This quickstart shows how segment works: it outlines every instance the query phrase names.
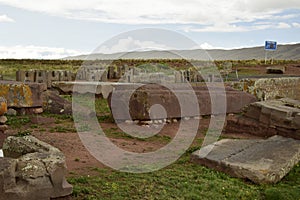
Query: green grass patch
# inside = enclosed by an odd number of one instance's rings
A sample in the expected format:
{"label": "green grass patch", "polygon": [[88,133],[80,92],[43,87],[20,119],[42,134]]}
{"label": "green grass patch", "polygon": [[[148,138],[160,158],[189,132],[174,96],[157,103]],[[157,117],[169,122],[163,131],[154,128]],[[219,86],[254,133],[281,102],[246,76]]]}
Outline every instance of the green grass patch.
{"label": "green grass patch", "polygon": [[53,132],[65,133],[70,132],[77,132],[77,130],[73,127],[58,126],[54,126],[56,127],[49,128],[51,129],[48,131]]}
{"label": "green grass patch", "polygon": [[13,128],[20,128],[25,125],[29,123],[30,123],[31,120],[30,119],[28,116],[7,116],[8,122],[7,120],[6,124]]}

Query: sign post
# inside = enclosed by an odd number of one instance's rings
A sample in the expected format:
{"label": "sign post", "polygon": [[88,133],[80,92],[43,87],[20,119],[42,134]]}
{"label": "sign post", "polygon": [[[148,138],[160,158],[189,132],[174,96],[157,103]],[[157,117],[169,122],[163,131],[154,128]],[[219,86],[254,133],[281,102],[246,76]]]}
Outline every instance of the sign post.
{"label": "sign post", "polygon": [[[267,52],[270,51],[276,51],[277,49],[277,42],[275,41],[265,41],[265,65],[267,62]],[[273,64],[273,56],[272,59],[271,64]]]}

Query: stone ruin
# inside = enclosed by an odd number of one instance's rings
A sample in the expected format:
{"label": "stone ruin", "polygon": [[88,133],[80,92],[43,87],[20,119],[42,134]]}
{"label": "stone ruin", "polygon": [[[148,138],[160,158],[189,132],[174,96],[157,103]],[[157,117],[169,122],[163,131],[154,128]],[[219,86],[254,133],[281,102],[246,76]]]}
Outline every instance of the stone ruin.
{"label": "stone ruin", "polygon": [[7,102],[5,98],[1,97],[0,98],[0,134],[5,132],[7,129],[8,128],[6,124],[5,126],[5,124],[7,120],[6,116],[3,115],[7,112]]}
{"label": "stone ruin", "polygon": [[251,104],[245,108],[243,115],[234,118],[227,121],[226,132],[241,132],[261,136],[268,136],[279,135],[293,138],[300,139],[300,101],[287,98],[282,99],[265,101],[257,102]]}
{"label": "stone ruin", "polygon": [[256,96],[258,100],[262,101],[283,98],[289,98],[293,99],[300,100],[300,78],[298,77],[283,77],[281,78],[270,78],[248,79],[243,79],[239,82],[235,82],[231,84],[232,87],[239,90],[252,94]]}
{"label": "stone ruin", "polygon": [[250,134],[262,137],[268,139],[246,139],[242,140],[230,139],[224,139],[209,145],[197,151],[192,154],[191,160],[197,163],[226,173],[235,177],[247,179],[259,184],[273,184],[279,182],[300,160],[300,101],[287,98],[281,98],[283,99],[255,102],[245,107],[242,115],[236,115],[227,120],[227,124],[225,128],[225,133],[233,133]]}
{"label": "stone ruin", "polygon": [[[197,117],[207,115],[213,115],[235,113],[241,112],[244,106],[256,101],[256,98],[252,95],[227,87],[223,88],[216,84],[210,85],[209,88],[205,84],[193,86],[191,91],[187,89],[184,85],[178,84],[173,84],[167,85],[169,88],[156,84],[150,84],[139,87],[132,95],[131,92],[136,85],[118,85],[114,87],[113,94],[113,98],[111,93],[108,98],[109,105],[111,110],[114,110],[114,120],[142,120],[160,119],[159,116],[150,116],[150,109],[152,105],[159,104],[163,106],[166,111],[166,119],[176,119],[186,117]],[[216,98],[216,105],[221,105],[225,103],[227,108],[225,113],[217,108],[213,111],[211,107],[212,103],[210,97],[213,96],[217,97],[223,95],[224,98]],[[175,91],[182,98],[184,99],[185,110],[185,114],[181,113],[181,107],[175,94]],[[200,113],[198,113],[193,101],[191,98],[192,93],[195,93],[198,101]],[[124,110],[124,106],[127,107],[127,96],[129,100],[129,108],[130,118]],[[221,101],[226,97],[226,103]],[[224,89],[225,93],[222,93],[222,89]]]}
{"label": "stone ruin", "polygon": [[72,109],[71,111],[72,106],[70,102],[64,99],[58,95],[58,93],[47,89],[46,84],[40,83],[23,82],[7,81],[0,81],[0,97],[7,99],[7,106],[9,110],[13,110],[17,113],[22,115],[25,114],[39,114],[43,112],[43,111],[47,111],[51,113],[60,114],[72,114]]}
{"label": "stone ruin", "polygon": [[35,200],[49,200],[50,198],[54,198],[66,196],[72,194],[72,186],[66,181],[65,176],[67,171],[64,154],[60,150],[31,136],[18,137],[10,136],[4,141],[3,148],[4,157],[0,159],[0,200],[26,200],[30,199]]}
{"label": "stone ruin", "polygon": [[197,151],[192,154],[191,159],[194,162],[228,174],[234,177],[246,179],[258,184],[273,184],[279,182],[300,160],[300,140],[297,140],[280,136],[274,136],[267,139],[224,139],[204,147],[200,150]]}
{"label": "stone ruin", "polygon": [[75,80],[75,74],[69,71],[63,70],[48,71],[46,70],[32,70],[26,71],[20,70],[16,72],[16,81],[21,82],[39,83],[43,83],[47,85],[47,88],[51,88],[52,86],[52,82],[57,81],[71,81]]}

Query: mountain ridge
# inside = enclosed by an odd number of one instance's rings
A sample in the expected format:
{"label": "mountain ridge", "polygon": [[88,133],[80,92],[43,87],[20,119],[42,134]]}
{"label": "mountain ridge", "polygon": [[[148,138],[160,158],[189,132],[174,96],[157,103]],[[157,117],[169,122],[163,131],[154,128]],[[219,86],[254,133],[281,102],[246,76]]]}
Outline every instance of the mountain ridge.
{"label": "mountain ridge", "polygon": [[69,60],[86,60],[84,59],[93,60],[102,60],[125,59],[182,59],[205,60],[248,60],[255,59],[260,60],[265,59],[265,55],[267,55],[267,59],[292,60],[300,60],[300,43],[292,44],[280,45],[279,44],[276,51],[265,51],[264,46],[251,47],[236,49],[232,49],[228,50],[224,49],[207,49],[179,50],[154,50],[142,51],[124,52],[108,54],[99,53],[95,54],[74,56],[64,58],[62,59]]}

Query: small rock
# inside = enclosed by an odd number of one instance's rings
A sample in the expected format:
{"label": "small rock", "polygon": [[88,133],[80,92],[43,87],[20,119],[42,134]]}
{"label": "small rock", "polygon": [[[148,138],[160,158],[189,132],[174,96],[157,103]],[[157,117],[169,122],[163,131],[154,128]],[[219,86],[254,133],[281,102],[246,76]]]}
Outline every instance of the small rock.
{"label": "small rock", "polygon": [[125,123],[128,124],[133,124],[133,121],[131,120],[125,120]]}
{"label": "small rock", "polygon": [[200,116],[196,116],[194,117],[193,118],[193,119],[198,120],[202,119],[202,117]]}
{"label": "small rock", "polygon": [[5,114],[7,111],[7,102],[5,98],[1,97],[0,98],[0,116]]}
{"label": "small rock", "polygon": [[43,113],[43,108],[34,108],[33,111],[34,114],[39,114]]}
{"label": "small rock", "polygon": [[6,125],[0,125],[0,133],[4,133],[8,128],[8,126]]}
{"label": "small rock", "polygon": [[7,121],[7,117],[5,116],[0,116],[0,124],[5,124]]}
{"label": "small rock", "polygon": [[9,116],[16,116],[17,115],[17,111],[14,109],[10,108],[8,109],[6,114]]}

